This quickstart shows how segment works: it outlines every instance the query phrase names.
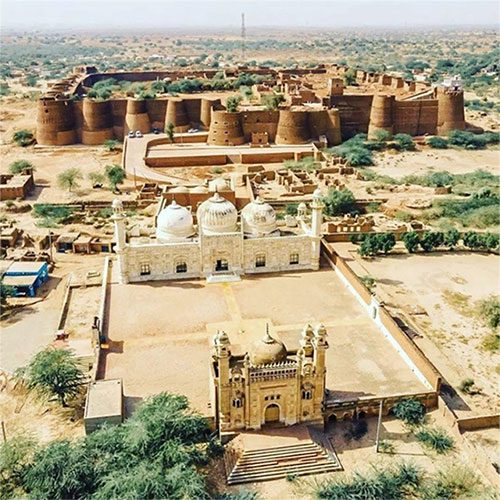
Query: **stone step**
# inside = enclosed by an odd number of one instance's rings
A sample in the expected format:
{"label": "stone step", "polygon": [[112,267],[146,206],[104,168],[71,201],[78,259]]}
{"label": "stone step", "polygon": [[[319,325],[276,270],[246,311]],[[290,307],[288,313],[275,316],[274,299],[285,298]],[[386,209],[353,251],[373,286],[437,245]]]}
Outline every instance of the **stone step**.
{"label": "stone step", "polygon": [[260,454],[264,452],[284,451],[287,450],[294,450],[306,448],[316,447],[316,443],[310,442],[290,445],[270,447],[271,448],[263,449],[245,450],[243,454],[248,455]]}
{"label": "stone step", "polygon": [[272,470],[279,470],[279,468],[286,467],[304,465],[312,465],[327,464],[332,463],[325,457],[318,457],[314,458],[307,459],[301,460],[296,460],[290,463],[263,464],[256,466],[255,465],[249,466],[244,465],[240,466],[236,466],[233,470],[230,475],[239,474],[245,472],[252,473],[260,471],[266,472]]}
{"label": "stone step", "polygon": [[229,476],[227,481],[229,485],[272,480],[285,478],[288,474],[307,475],[318,474],[337,471],[339,467],[331,463],[314,464],[306,464],[303,466],[294,466],[282,467],[278,470],[254,473],[232,474]]}
{"label": "stone step", "polygon": [[289,454],[285,454],[276,456],[252,457],[243,457],[239,459],[238,464],[251,464],[260,463],[277,462],[277,463],[285,461],[296,460],[307,457],[326,456],[318,450],[310,450],[312,451]]}

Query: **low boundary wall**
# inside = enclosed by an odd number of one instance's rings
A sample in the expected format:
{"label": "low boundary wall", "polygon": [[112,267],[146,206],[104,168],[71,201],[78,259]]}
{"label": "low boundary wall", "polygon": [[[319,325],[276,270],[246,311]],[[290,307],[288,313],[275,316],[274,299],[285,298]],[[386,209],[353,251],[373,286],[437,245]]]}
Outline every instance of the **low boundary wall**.
{"label": "low boundary wall", "polygon": [[372,318],[386,337],[397,350],[418,378],[430,389],[436,392],[440,391],[442,378],[438,371],[418,347],[401,329],[384,306],[380,304],[343,259],[322,240],[322,252],[341,279],[355,296],[360,304],[368,310]]}

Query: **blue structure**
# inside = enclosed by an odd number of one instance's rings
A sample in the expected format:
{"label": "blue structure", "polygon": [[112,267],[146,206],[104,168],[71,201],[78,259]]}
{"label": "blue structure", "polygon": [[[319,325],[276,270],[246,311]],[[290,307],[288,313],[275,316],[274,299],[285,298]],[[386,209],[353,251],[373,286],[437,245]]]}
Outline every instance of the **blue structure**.
{"label": "blue structure", "polygon": [[23,296],[36,297],[37,289],[47,281],[49,277],[48,270],[48,264],[45,262],[24,262],[14,262],[3,275],[2,283],[12,289],[12,296]]}

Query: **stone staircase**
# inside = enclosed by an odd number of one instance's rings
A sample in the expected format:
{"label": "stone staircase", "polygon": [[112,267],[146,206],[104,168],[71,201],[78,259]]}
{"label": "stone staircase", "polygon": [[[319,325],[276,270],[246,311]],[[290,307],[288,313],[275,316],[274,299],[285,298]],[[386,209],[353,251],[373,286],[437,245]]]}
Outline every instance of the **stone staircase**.
{"label": "stone staircase", "polygon": [[241,281],[240,275],[236,273],[226,272],[221,272],[219,273],[215,273],[207,276],[206,280],[208,284],[218,283],[237,282]]}
{"label": "stone staircase", "polygon": [[289,475],[297,476],[333,472],[342,468],[334,452],[330,449],[326,449],[311,440],[303,443],[284,446],[278,446],[262,449],[244,450],[236,460],[230,460],[231,465],[228,469],[227,483],[230,485],[279,479],[284,478]]}

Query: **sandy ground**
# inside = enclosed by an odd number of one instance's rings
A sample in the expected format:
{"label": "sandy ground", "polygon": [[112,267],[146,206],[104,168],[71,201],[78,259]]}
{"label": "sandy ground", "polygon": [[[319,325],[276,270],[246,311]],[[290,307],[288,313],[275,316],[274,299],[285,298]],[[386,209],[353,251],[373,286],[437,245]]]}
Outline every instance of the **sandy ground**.
{"label": "sandy ground", "polygon": [[500,174],[500,150],[496,149],[490,149],[471,151],[454,149],[440,150],[433,150],[427,148],[421,151],[397,153],[385,152],[375,155],[375,166],[369,168],[380,175],[387,175],[397,179],[412,174],[424,174],[431,170],[439,171],[444,170],[448,171],[453,174],[461,174],[471,172],[480,169],[496,174]]}
{"label": "sandy ground", "polygon": [[[327,354],[327,385],[337,398],[350,398],[363,395],[394,394],[404,392],[422,392],[425,388],[373,324],[365,312],[332,271],[320,271],[247,278],[238,283],[206,285],[204,281],[162,282],[143,284],[111,285],[109,323],[110,350],[105,354],[101,376],[107,378],[123,378],[125,395],[131,398],[139,398],[165,390],[187,395],[196,408],[205,413],[211,413],[209,402],[209,375],[210,339],[216,329],[223,326],[238,349],[246,353],[250,342],[264,334],[266,321],[271,325],[272,333],[282,339],[290,349],[298,346],[300,332],[305,324],[323,322],[328,330],[330,348]],[[243,330],[243,334],[236,336],[237,330]]]}
{"label": "sandy ground", "polygon": [[361,259],[349,242],[334,245],[341,253],[354,258],[353,269],[360,275],[370,275],[377,279],[376,293],[397,314],[402,314],[423,335],[414,339],[452,385],[458,387],[465,378],[472,377],[483,394],[473,396],[461,395],[475,413],[498,411],[500,402],[500,354],[482,350],[481,343],[489,330],[476,315],[477,302],[500,291],[500,260],[498,256],[466,252],[411,255],[405,254],[372,259]]}

